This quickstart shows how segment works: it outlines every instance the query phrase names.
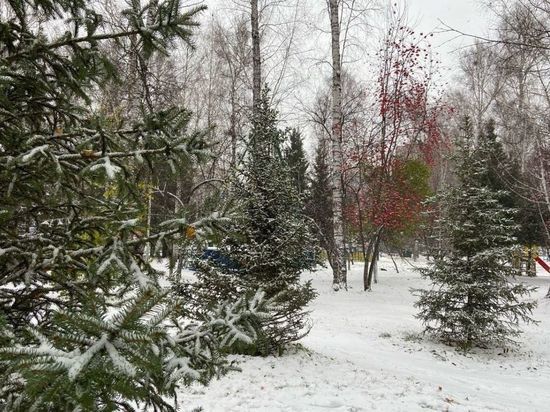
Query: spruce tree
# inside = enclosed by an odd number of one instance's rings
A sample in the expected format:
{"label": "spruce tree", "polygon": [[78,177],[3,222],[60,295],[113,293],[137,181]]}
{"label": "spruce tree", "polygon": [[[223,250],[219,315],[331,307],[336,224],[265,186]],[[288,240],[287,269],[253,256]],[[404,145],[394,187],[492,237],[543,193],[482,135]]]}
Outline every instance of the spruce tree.
{"label": "spruce tree", "polygon": [[[483,125],[484,127],[478,137],[477,148],[479,154],[486,162],[486,169],[482,177],[480,177],[480,182],[494,191],[506,191],[507,187],[507,174],[509,174],[511,169],[511,164],[504,151],[503,145],[498,139],[495,128],[495,123],[492,118]],[[505,207],[514,208],[514,203],[511,193],[507,192],[502,197],[501,202]]]}
{"label": "spruce tree", "polygon": [[260,334],[255,344],[237,348],[233,350],[254,354],[264,354],[282,350],[288,343],[298,340],[308,332],[307,313],[305,306],[316,296],[309,282],[302,283],[299,276],[303,270],[313,269],[318,261],[313,257],[318,256],[317,244],[311,230],[311,222],[304,212],[304,205],[293,183],[292,172],[283,158],[282,147],[284,133],[277,128],[277,112],[271,108],[268,93],[264,89],[253,124],[249,140],[249,156],[232,181],[229,189],[238,215],[230,227],[220,249],[232,264],[216,268],[202,262],[198,267],[199,284],[204,292],[198,302],[215,302],[222,296],[237,296],[239,290],[263,290],[271,303],[271,312],[260,323]]}
{"label": "spruce tree", "polygon": [[307,177],[308,163],[305,156],[302,137],[300,133],[297,129],[289,129],[286,134],[288,137],[288,145],[284,150],[284,159],[290,169],[292,180],[298,194],[303,195],[305,194],[307,187]]}
{"label": "spruce tree", "polygon": [[330,170],[328,160],[329,154],[327,144],[322,138],[317,145],[311,178],[310,191],[309,195],[307,199],[306,208],[308,214],[314,221],[316,225],[316,234],[322,248],[327,252],[330,264],[333,265],[331,252],[334,250],[333,228],[332,193],[330,179]]}
{"label": "spruce tree", "polygon": [[[0,253],[0,409],[14,411],[56,411],[75,410],[90,411],[139,410],[146,406],[158,410],[175,410],[168,397],[175,395],[178,386],[194,380],[205,381],[228,366],[220,355],[224,346],[238,339],[250,342],[255,336],[252,324],[262,315],[263,295],[254,293],[227,304],[220,302],[195,323],[189,323],[186,303],[160,284],[159,274],[141,252],[146,244],[155,250],[177,239],[189,240],[186,234],[207,232],[218,217],[209,215],[194,223],[182,215],[158,224],[159,231],[146,233],[147,194],[138,171],[144,165],[152,169],[159,161],[171,165],[174,171],[206,155],[203,133],[189,130],[189,113],[181,106],[149,114],[122,128],[119,122],[95,112],[94,92],[113,76],[113,66],[100,47],[103,41],[132,36],[132,41],[139,42],[146,58],[158,51],[164,52],[178,38],[188,43],[201,7],[182,11],[178,0],[155,1],[155,7],[139,7],[139,2],[120,16],[121,31],[108,31],[94,1],[75,0],[16,0],[5,3],[7,19],[0,21]],[[63,18],[68,29],[58,36],[50,27],[59,24]]]}
{"label": "spruce tree", "polygon": [[[505,153],[502,143],[498,139],[495,128],[495,122],[491,119],[484,124],[484,128],[478,137],[478,150],[483,153],[483,157],[486,161],[486,171],[482,179],[484,184],[495,191],[504,191],[505,193],[499,197],[499,201],[502,206],[516,209],[514,216],[516,227],[514,234],[519,245],[529,246],[545,244],[545,234],[544,223],[538,205],[528,200],[530,194],[521,194],[524,190],[521,183],[525,178],[521,174],[519,165]],[[535,269],[535,262],[533,258],[528,258],[526,264],[528,273],[532,274]]]}
{"label": "spruce tree", "polygon": [[535,303],[524,299],[533,289],[510,279],[519,272],[510,264],[516,240],[513,235],[516,228],[512,209],[503,206],[502,201],[507,192],[493,189],[490,185],[491,178],[488,154],[493,152],[489,142],[485,142],[471,149],[471,129],[467,122],[466,131],[467,139],[459,145],[457,160],[457,184],[438,197],[440,213],[438,225],[440,247],[431,266],[422,270],[422,275],[433,283],[431,289],[418,291],[420,296],[416,304],[420,309],[418,316],[424,323],[427,331],[436,335],[445,342],[467,348],[474,346],[484,347],[512,343],[520,333],[519,322],[533,322],[530,316]]}

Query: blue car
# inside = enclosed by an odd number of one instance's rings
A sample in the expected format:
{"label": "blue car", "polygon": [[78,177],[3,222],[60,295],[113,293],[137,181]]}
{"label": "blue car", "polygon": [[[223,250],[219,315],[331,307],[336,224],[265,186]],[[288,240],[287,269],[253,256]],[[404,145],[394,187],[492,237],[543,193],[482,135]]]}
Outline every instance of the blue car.
{"label": "blue car", "polygon": [[204,249],[202,254],[199,259],[201,260],[210,262],[214,266],[219,268],[228,269],[232,271],[236,271],[239,269],[238,265],[227,256],[222,253],[218,248],[213,247],[209,247]]}

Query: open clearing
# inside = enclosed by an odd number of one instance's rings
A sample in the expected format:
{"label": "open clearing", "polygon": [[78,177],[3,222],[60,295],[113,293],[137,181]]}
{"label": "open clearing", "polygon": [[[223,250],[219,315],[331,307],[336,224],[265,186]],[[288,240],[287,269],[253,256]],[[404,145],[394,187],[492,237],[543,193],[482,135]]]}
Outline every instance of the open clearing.
{"label": "open clearing", "polygon": [[354,264],[349,275],[350,291],[334,293],[331,289],[331,272],[327,269],[305,274],[304,279],[312,278],[319,295],[311,306],[313,328],[295,349],[278,358],[234,357],[242,370],[213,381],[207,388],[196,385],[183,391],[179,399],[181,411],[202,407],[204,411],[426,411],[550,411],[550,300],[543,298],[550,285],[550,277],[540,272],[538,278],[517,278],[522,282],[539,286],[538,291],[530,297],[540,302],[534,314],[540,324],[526,326],[517,351],[478,350],[465,354],[421,336],[422,325],[415,317],[414,298],[409,289],[427,285],[409,263],[398,261],[399,274],[389,258],[382,257],[380,277],[372,292],[362,292],[362,264]]}

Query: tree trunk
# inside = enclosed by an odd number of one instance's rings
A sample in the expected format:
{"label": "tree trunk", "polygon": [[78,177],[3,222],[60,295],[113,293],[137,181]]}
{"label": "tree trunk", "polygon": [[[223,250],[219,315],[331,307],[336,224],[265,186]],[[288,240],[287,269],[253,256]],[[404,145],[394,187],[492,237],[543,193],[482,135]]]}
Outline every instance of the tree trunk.
{"label": "tree trunk", "polygon": [[[371,290],[373,281],[375,274],[375,270],[377,270],[377,261],[379,250],[379,246],[381,238],[383,227],[380,227],[374,236],[369,245],[369,249],[372,250],[372,256],[369,263],[367,281],[366,290]],[[376,280],[377,283],[377,277]]]}
{"label": "tree trunk", "polygon": [[231,93],[231,107],[230,124],[229,133],[231,141],[231,156],[230,165],[231,169],[235,169],[237,165],[237,147],[238,135],[236,129],[236,120],[237,116],[236,113],[235,90],[233,89]]}
{"label": "tree trunk", "polygon": [[[151,235],[152,203],[152,190],[150,185],[147,185],[147,195],[148,199],[147,203],[146,228],[146,233],[145,235],[148,239]],[[144,247],[144,251],[143,255],[145,261],[149,261],[152,255],[151,245],[148,241]]]}
{"label": "tree trunk", "polygon": [[527,169],[528,158],[529,154],[527,149],[529,144],[531,141],[528,134],[527,103],[528,92],[527,87],[526,80],[525,55],[520,54],[521,57],[519,65],[519,72],[517,73],[518,89],[518,94],[517,101],[518,107],[519,125],[518,140],[520,148],[520,165],[521,173],[524,174]]}
{"label": "tree trunk", "polygon": [[533,246],[529,246],[528,251],[526,266],[526,272],[527,276],[531,277],[535,277],[536,275],[536,264],[534,258],[534,253]]}
{"label": "tree trunk", "polygon": [[[540,176],[542,192],[544,196],[544,200],[547,208],[550,213],[550,196],[548,186],[548,182],[546,174],[545,165],[543,161],[542,154],[540,154],[540,153],[542,149],[542,145],[538,145],[539,157]],[[550,241],[550,237],[549,235],[549,239]]]}
{"label": "tree trunk", "polygon": [[365,255],[364,264],[363,277],[364,291],[370,290],[369,289],[369,273],[370,261],[372,253],[373,247],[373,239],[371,239],[367,248]]}
{"label": "tree trunk", "polygon": [[260,46],[259,23],[258,0],[251,0],[251,33],[252,43],[253,65],[253,117],[256,116],[261,95],[261,63]]}
{"label": "tree trunk", "polygon": [[338,10],[338,0],[329,0],[329,9],[331,29],[332,69],[332,122],[331,135],[332,157],[331,161],[333,200],[333,223],[335,250],[335,264],[333,270],[333,288],[337,290],[342,287],[347,288],[347,275],[344,230],[342,205],[343,207],[342,160],[342,102],[341,79],[340,42],[340,30]]}
{"label": "tree trunk", "polygon": [[396,273],[400,274],[398,266],[392,254],[389,254],[390,257],[394,265],[394,267],[396,271]]}
{"label": "tree trunk", "polygon": [[364,290],[367,290],[368,270],[367,271],[370,250],[367,246],[367,239],[365,236],[365,229],[363,223],[363,215],[360,203],[359,192],[356,192],[356,199],[358,211],[359,229],[359,235],[364,264],[363,276]]}
{"label": "tree trunk", "polygon": [[372,268],[372,273],[373,273],[372,277],[374,284],[378,284],[378,271],[379,253],[379,245],[378,241],[376,247],[375,251],[376,250],[373,257]]}
{"label": "tree trunk", "polygon": [[[174,245],[174,249],[175,271],[178,281],[180,278],[183,270],[184,262],[184,258],[181,246],[177,241]],[[181,208],[180,200],[182,196],[182,183],[180,179],[176,179],[176,197],[174,205],[174,213],[177,217],[180,214]]]}

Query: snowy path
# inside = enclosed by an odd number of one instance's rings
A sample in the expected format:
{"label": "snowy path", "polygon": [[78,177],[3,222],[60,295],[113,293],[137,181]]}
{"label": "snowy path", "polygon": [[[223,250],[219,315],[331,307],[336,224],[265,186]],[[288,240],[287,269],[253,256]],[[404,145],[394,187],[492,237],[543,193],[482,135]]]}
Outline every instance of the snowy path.
{"label": "snowy path", "polygon": [[[509,353],[480,351],[463,355],[448,347],[416,337],[422,326],[415,318],[414,298],[408,289],[423,285],[420,277],[403,263],[399,274],[395,273],[392,262],[383,260],[380,282],[371,293],[361,292],[361,265],[353,267],[350,276],[351,291],[335,293],[330,290],[331,276],[327,269],[309,275],[320,294],[312,306],[313,330],[302,342],[306,350],[297,350],[280,358],[237,358],[243,371],[212,382],[208,388],[194,386],[181,394],[181,410],[187,411],[200,406],[206,411],[430,411],[550,411],[550,301],[543,301],[536,310],[535,318],[542,322],[537,326],[529,326],[521,338],[523,346],[518,352]],[[540,286],[535,298],[544,296],[550,284],[550,276],[524,280]]]}

